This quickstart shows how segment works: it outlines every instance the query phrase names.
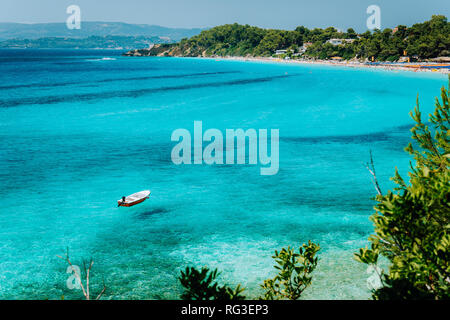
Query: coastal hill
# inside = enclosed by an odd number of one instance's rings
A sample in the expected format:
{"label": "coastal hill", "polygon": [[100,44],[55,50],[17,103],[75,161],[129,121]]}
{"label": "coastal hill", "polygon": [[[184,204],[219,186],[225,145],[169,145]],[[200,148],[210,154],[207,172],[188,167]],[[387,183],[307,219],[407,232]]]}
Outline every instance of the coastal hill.
{"label": "coastal hill", "polygon": [[106,22],[82,21],[81,29],[77,29],[71,30],[67,28],[65,23],[38,23],[34,24],[14,23],[0,23],[0,41],[11,39],[32,39],[58,37],[75,38],[86,38],[92,36],[98,36],[102,37],[107,36],[160,37],[166,38],[172,42],[181,40],[182,38],[191,37],[200,33],[202,29],[196,28],[192,29],[176,28],[171,28],[154,25],[140,24],[131,24],[119,22]]}
{"label": "coastal hill", "polygon": [[445,60],[450,54],[450,24],[445,16],[435,15],[428,21],[415,24],[409,27],[400,25],[393,29],[376,30],[358,34],[351,28],[344,32],[331,27],[324,29],[317,28],[311,29],[301,26],[291,31],[271,29],[264,29],[248,25],[230,24],[214,27],[188,39],[183,39],[175,44],[164,44],[156,45],[149,49],[133,50],[123,54],[129,56],[154,56],[223,57],[227,56],[240,57],[265,57],[276,56],[287,59],[299,58],[306,59],[322,59],[345,60],[353,59],[375,61],[419,61],[441,57]]}
{"label": "coastal hill", "polygon": [[65,23],[48,23],[32,24],[10,23],[0,23],[0,48],[32,48],[36,49],[43,48],[86,49],[118,49],[127,50],[135,48],[148,48],[151,44],[166,43],[171,43],[179,41],[183,38],[191,37],[200,33],[202,29],[169,28],[154,25],[138,24],[131,24],[116,22],[82,22],[81,29],[77,29],[71,30],[67,28]]}

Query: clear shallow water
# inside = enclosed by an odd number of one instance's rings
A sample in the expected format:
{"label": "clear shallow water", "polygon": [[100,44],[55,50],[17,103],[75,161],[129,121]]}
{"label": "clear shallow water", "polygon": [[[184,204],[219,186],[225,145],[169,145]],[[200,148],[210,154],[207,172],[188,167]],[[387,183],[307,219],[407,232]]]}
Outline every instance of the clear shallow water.
{"label": "clear shallow water", "polygon": [[[388,181],[396,166],[405,174],[410,158],[402,151],[409,141],[411,123],[408,113],[414,106],[416,94],[420,93],[423,114],[433,109],[433,98],[448,81],[445,75],[329,67],[173,58],[122,58],[117,51],[25,51],[3,50],[0,54],[0,196],[3,202],[0,211],[0,299],[31,298],[40,299],[79,298],[81,293],[66,289],[66,265],[56,257],[69,247],[73,262],[80,265],[83,258],[94,258],[94,282],[101,283],[103,277],[108,289],[105,298],[126,299],[177,299],[181,290],[177,280],[179,270],[188,265],[217,267],[223,271],[221,279],[231,284],[242,283],[250,297],[257,297],[262,280],[273,275],[272,251],[288,245],[297,245],[310,239],[321,244],[321,260],[312,285],[303,298],[340,299],[367,298],[365,267],[352,260],[353,253],[364,244],[373,227],[368,219],[372,211],[374,191],[363,163],[372,149],[380,182],[385,190],[393,185]],[[280,128],[280,170],[276,176],[260,176],[258,166],[241,165],[229,166],[175,166],[170,159],[172,130],[179,128],[193,129],[193,120],[202,120],[204,128]],[[133,208],[115,208],[116,201],[120,196],[148,188],[152,190],[151,199]]]}

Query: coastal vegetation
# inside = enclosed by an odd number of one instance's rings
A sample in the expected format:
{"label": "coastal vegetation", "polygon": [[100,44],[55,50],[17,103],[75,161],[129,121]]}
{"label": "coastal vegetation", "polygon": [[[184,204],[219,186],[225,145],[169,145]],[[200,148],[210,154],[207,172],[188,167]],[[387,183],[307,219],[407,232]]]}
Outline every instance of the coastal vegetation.
{"label": "coastal vegetation", "polygon": [[303,244],[296,253],[294,249],[289,246],[287,249],[283,248],[280,252],[276,251],[274,257],[276,264],[274,268],[278,270],[278,274],[274,278],[265,280],[261,287],[265,291],[263,299],[268,300],[281,300],[285,299],[292,300],[298,300],[301,296],[303,292],[312,282],[312,273],[317,266],[319,259],[316,254],[320,249],[319,245],[310,241],[306,244]]}
{"label": "coastal vegetation", "polygon": [[207,267],[203,267],[199,270],[193,267],[187,267],[185,271],[181,271],[181,276],[179,277],[179,281],[185,289],[180,298],[184,300],[244,300],[245,296],[240,294],[244,291],[239,285],[234,289],[226,285],[220,286],[217,281],[218,273],[218,269],[211,270]]}
{"label": "coastal vegetation", "polygon": [[300,57],[308,59],[330,59],[334,58],[382,61],[396,61],[405,56],[418,60],[428,59],[445,56],[450,56],[450,24],[444,15],[433,15],[429,21],[415,24],[409,27],[401,25],[393,29],[387,28],[383,30],[368,31],[358,34],[352,27],[345,31],[340,31],[333,27],[323,29],[319,28],[309,29],[303,26],[290,30],[265,29],[247,25],[230,24],[214,27],[190,38],[181,39],[180,43],[153,48],[159,52],[149,50],[146,55],[186,56],[191,57],[207,56],[268,57],[276,54],[278,50],[283,50],[279,57]]}
{"label": "coastal vegetation", "polygon": [[441,91],[441,102],[436,97],[435,110],[429,117],[430,127],[423,121],[418,102],[410,117],[417,123],[411,130],[414,144],[410,143],[405,150],[413,156],[415,163],[409,174],[409,184],[407,184],[397,171],[392,179],[398,186],[384,195],[378,195],[374,214],[371,218],[375,226],[375,234],[370,237],[370,248],[363,248],[355,255],[357,260],[376,267],[381,255],[389,261],[389,272],[381,275],[383,286],[373,292],[373,299],[416,299],[420,298],[437,299],[450,299],[450,170],[450,141],[449,128],[450,124],[449,91],[443,87]]}

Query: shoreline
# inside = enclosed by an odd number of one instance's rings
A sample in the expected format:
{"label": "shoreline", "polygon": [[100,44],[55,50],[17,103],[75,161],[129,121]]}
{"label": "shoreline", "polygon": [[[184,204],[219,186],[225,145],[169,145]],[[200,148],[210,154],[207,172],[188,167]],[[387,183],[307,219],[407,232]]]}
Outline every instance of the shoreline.
{"label": "shoreline", "polygon": [[246,62],[264,62],[279,63],[292,64],[315,65],[337,66],[355,68],[367,68],[382,69],[388,71],[398,71],[421,72],[433,73],[448,74],[450,73],[450,68],[444,68],[438,69],[426,68],[412,67],[414,66],[421,65],[421,63],[410,63],[402,65],[395,64],[389,65],[372,65],[364,63],[358,62],[342,62],[323,60],[295,60],[297,59],[284,60],[279,58],[265,57],[230,57],[198,57],[196,58],[219,60],[226,60]]}
{"label": "shoreline", "polygon": [[293,59],[287,60],[283,60],[279,58],[263,57],[253,57],[249,58],[243,57],[208,57],[212,59],[232,60],[246,62],[246,61],[257,62],[267,62],[278,63],[312,65],[340,66],[344,67],[357,68],[370,68],[381,69],[389,71],[398,71],[421,72],[439,73],[446,74],[450,74],[450,69],[439,69],[417,68],[411,67],[411,65],[418,65],[418,63],[412,63],[408,64],[409,66],[392,65],[372,65],[359,62],[342,62],[322,60],[317,60],[313,61],[309,60],[299,60]]}

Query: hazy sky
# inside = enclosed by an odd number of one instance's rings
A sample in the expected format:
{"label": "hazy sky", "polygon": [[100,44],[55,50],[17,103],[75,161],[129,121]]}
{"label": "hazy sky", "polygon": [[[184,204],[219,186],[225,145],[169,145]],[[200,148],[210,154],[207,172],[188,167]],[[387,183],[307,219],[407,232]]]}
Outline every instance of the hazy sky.
{"label": "hazy sky", "polygon": [[67,16],[66,11],[67,6],[74,4],[80,6],[82,21],[113,21],[133,23],[153,24],[171,27],[210,27],[222,24],[235,22],[269,28],[277,28],[292,29],[299,25],[304,25],[308,27],[322,27],[333,26],[343,29],[352,27],[359,31],[366,29],[366,8],[373,3],[381,7],[381,28],[392,27],[400,24],[409,25],[429,19],[432,14],[443,14],[449,17],[450,11],[450,0],[444,0],[269,0],[140,0],[0,0],[0,22],[15,22],[30,23],[53,22],[65,22]]}

